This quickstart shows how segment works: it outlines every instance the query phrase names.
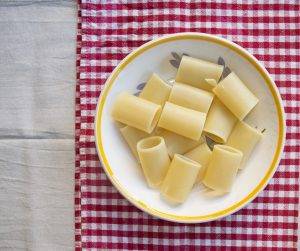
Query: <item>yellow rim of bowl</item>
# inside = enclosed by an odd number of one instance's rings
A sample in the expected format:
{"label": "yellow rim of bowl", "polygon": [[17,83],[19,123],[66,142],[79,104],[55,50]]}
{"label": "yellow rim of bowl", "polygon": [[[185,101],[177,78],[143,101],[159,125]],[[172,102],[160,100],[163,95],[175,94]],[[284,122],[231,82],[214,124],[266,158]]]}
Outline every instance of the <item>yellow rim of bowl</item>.
{"label": "yellow rim of bowl", "polygon": [[[125,57],[115,69],[105,83],[105,87],[100,96],[98,102],[95,119],[95,132],[96,148],[104,169],[108,177],[121,194],[137,207],[142,210],[160,218],[175,222],[190,223],[197,223],[210,221],[218,219],[233,213],[240,209],[255,198],[259,192],[263,190],[274,173],[279,162],[281,153],[283,149],[285,138],[285,121],[283,107],[280,95],[275,84],[266,71],[253,56],[244,49],[236,44],[227,40],[211,35],[203,33],[180,33],[164,36],[146,43]],[[153,208],[142,201],[137,200],[128,193],[120,184],[115,177],[106,156],[102,142],[101,127],[102,113],[106,98],[113,85],[115,80],[123,69],[137,57],[146,51],[158,45],[168,42],[178,40],[196,40],[207,41],[221,45],[232,50],[252,64],[261,75],[265,81],[271,92],[276,106],[278,118],[278,136],[276,150],[272,162],[263,178],[260,182],[245,198],[225,209],[205,215],[193,216],[183,216],[171,214],[159,211]]]}

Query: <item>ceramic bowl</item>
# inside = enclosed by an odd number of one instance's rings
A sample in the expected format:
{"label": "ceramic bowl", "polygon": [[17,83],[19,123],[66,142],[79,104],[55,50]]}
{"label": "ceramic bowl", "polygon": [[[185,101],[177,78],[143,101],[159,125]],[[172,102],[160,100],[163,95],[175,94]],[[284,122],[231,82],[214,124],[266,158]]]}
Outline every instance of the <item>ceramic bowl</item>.
{"label": "ceramic bowl", "polygon": [[[196,223],[210,221],[232,214],[253,200],[265,187],[277,168],[284,145],[285,135],[285,121],[283,107],[279,92],[265,68],[250,54],[246,50],[232,42],[215,36],[199,33],[181,33],[162,37],[151,41],[143,45],[124,58],[111,74],[107,81],[99,99],[95,119],[95,137],[98,154],[107,175],[119,192],[133,204],[140,209],[152,215],[171,221],[189,223]],[[225,65],[225,72],[234,71],[260,100],[258,104],[246,118],[246,122],[264,131],[264,136],[252,154],[244,169],[239,172],[231,192],[223,196],[211,196],[210,192],[203,185],[196,185],[183,205],[173,206],[167,203],[162,199],[158,190],[151,189],[147,185],[140,167],[137,163],[119,132],[119,130],[110,115],[113,102],[118,94],[123,91],[138,94],[153,71],[166,80],[174,79],[182,53],[198,58]]]}

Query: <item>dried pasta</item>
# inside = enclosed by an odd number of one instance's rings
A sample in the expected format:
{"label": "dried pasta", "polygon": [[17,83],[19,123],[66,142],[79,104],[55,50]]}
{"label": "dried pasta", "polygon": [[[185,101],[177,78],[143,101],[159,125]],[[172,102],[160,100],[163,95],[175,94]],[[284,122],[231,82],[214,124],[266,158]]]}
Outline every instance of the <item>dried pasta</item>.
{"label": "dried pasta", "polygon": [[185,154],[185,156],[201,164],[201,168],[198,175],[198,181],[202,181],[203,179],[212,154],[212,152],[206,143],[204,142],[195,148]]}
{"label": "dried pasta", "polygon": [[177,154],[176,153],[168,170],[167,174],[162,184],[161,191],[164,198],[168,201],[172,203],[181,203],[185,201],[191,190],[197,178],[201,165],[198,163],[184,156]]}
{"label": "dried pasta", "polygon": [[164,82],[157,74],[153,73],[152,75],[146,84],[139,96],[140,97],[147,100],[157,104],[163,106],[164,104],[168,99],[170,94],[171,88],[171,86]]}
{"label": "dried pasta", "polygon": [[262,137],[262,133],[254,128],[253,128],[244,122],[243,121],[239,121],[235,126],[227,141],[227,145],[235,148],[239,150],[243,153],[243,158],[241,164],[239,168],[241,169],[245,166],[246,162],[248,159],[257,143],[259,142]]}
{"label": "dried pasta", "polygon": [[149,186],[156,188],[160,185],[166,174],[170,164],[170,160],[165,143],[163,138],[158,136],[154,136],[143,139],[137,143],[137,150],[142,168],[147,181]]}
{"label": "dried pasta", "polygon": [[206,117],[206,114],[187,108],[173,104],[169,102],[166,102],[160,117],[158,124],[158,126],[171,131],[185,137],[195,140],[199,140],[203,129]]}
{"label": "dried pasta", "polygon": [[137,147],[137,143],[142,139],[150,136],[149,134],[145,132],[140,130],[133,127],[127,126],[125,126],[119,129],[122,135],[127,143],[134,156],[138,159]]}
{"label": "dried pasta", "polygon": [[259,100],[247,87],[233,71],[217,85],[213,90],[213,91],[222,103],[240,120],[243,120],[246,116],[257,104]]}
{"label": "dried pasta", "polygon": [[112,112],[112,117],[116,120],[120,122],[133,127],[139,129],[148,133],[152,132],[158,122],[161,111],[161,106],[144,99],[129,94],[125,92],[118,95],[113,105]]}
{"label": "dried pasta", "polygon": [[219,143],[225,143],[227,140],[237,120],[235,116],[216,98],[215,97],[208,113],[204,128],[205,129],[203,129],[207,136],[213,140]]}
{"label": "dried pasta", "polygon": [[226,193],[230,191],[234,181],[241,162],[243,156],[242,152],[234,148],[224,145],[215,145],[212,152],[211,159],[206,171],[203,181],[204,184],[211,189]]}
{"label": "dried pasta", "polygon": [[210,92],[206,91],[184,84],[179,83],[175,83],[172,88],[170,93],[169,102],[173,103],[177,105],[196,110],[200,112],[207,113],[211,105],[214,95]]}
{"label": "dried pasta", "polygon": [[181,60],[175,80],[177,82],[186,84],[209,91],[210,91],[212,87],[210,83],[207,83],[206,79],[213,79],[218,82],[222,74],[223,70],[223,66],[216,64],[203,60],[187,56],[183,56]]}
{"label": "dried pasta", "polygon": [[175,154],[184,154],[190,150],[203,143],[204,139],[205,138],[201,137],[200,140],[193,140],[177,134],[167,130],[160,128],[156,132],[156,134],[164,138],[168,151],[169,154],[172,158]]}

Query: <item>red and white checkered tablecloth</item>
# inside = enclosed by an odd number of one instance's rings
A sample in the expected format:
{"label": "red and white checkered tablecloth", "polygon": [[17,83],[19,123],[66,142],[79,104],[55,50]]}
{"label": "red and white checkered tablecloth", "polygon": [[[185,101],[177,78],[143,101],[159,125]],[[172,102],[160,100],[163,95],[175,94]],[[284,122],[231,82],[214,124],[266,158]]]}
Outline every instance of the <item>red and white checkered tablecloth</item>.
{"label": "red and white checkered tablecloth", "polygon": [[[210,0],[201,1],[183,0],[164,1],[156,0],[109,0],[81,0],[79,4],[77,64],[76,109],[76,171],[75,204],[76,250],[120,250],[124,249],[147,250],[197,250],[201,249],[238,250],[269,248],[268,250],[296,250],[297,243],[299,191],[300,135],[300,2],[296,0],[244,0],[232,1]],[[287,138],[283,157],[276,173],[267,188],[251,203],[243,209],[232,215],[216,221],[200,224],[181,224],[169,222],[155,218],[137,209],[121,196],[112,185],[101,167],[95,148],[93,126],[95,111],[98,97],[107,78],[114,68],[128,53],[151,39],[167,34],[188,31],[210,33],[226,38],[244,47],[264,64],[275,81],[283,99],[287,120]]]}

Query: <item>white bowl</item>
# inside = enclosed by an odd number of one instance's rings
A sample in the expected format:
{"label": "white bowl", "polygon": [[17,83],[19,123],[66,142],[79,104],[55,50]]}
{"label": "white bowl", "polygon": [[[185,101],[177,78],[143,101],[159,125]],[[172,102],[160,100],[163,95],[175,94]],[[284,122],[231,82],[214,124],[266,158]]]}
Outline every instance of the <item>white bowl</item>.
{"label": "white bowl", "polygon": [[[274,173],[279,162],[285,139],[285,120],[282,102],[276,86],[265,69],[258,61],[243,48],[227,40],[211,35],[199,33],[180,33],[159,38],[145,44],[134,51],[121,61],[107,80],[98,102],[95,120],[95,134],[97,150],[106,174],[119,192],[138,208],[155,216],[171,221],[189,223],[205,222],[217,219],[233,213],[240,209],[255,198],[264,188]],[[260,102],[248,116],[245,120],[251,125],[265,130],[263,138],[254,151],[245,168],[239,172],[231,192],[224,196],[211,196],[210,192],[201,185],[195,186],[186,202],[179,206],[171,206],[163,200],[157,190],[151,189],[147,186],[140,168],[120,134],[118,129],[110,115],[111,108],[117,94],[125,90],[132,93],[138,92],[137,86],[147,80],[152,72],[156,72],[166,80],[174,78],[178,61],[174,52],[179,55],[185,53],[191,56],[218,63],[224,60],[227,67],[236,72],[252,92],[259,98]]]}

